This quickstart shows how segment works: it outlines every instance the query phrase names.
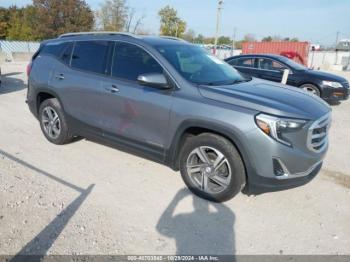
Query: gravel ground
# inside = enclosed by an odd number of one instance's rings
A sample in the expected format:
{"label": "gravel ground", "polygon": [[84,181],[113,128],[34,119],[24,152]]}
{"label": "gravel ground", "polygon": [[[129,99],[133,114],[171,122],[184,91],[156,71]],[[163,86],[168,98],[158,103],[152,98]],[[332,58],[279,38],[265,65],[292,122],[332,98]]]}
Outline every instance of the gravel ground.
{"label": "gravel ground", "polygon": [[0,254],[8,255],[23,254],[217,254],[350,254],[350,149],[350,135],[350,100],[334,107],[334,121],[330,136],[331,146],[322,171],[310,184],[295,189],[256,196],[239,195],[225,204],[213,204],[193,196],[184,186],[180,176],[168,168],[117,150],[84,140],[63,146],[55,146],[47,142],[41,132],[38,123],[30,113],[25,103],[25,63],[7,63],[2,66],[2,71],[5,76],[0,92]]}

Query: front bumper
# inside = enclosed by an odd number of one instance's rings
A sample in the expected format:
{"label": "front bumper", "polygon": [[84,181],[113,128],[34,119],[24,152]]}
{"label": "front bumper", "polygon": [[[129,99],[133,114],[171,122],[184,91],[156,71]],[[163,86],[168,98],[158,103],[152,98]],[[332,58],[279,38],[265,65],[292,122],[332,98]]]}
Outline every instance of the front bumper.
{"label": "front bumper", "polygon": [[322,98],[328,101],[336,101],[347,100],[349,97],[349,88],[337,88],[327,87],[323,87],[322,90]]}
{"label": "front bumper", "polygon": [[286,179],[281,180],[281,179],[263,177],[257,174],[254,174],[249,177],[249,182],[243,192],[247,194],[251,194],[255,195],[270,192],[280,191],[297,187],[304,185],[308,183],[315,178],[320,171],[323,163],[322,162],[315,166],[314,168],[308,175],[301,177]]}
{"label": "front bumper", "polygon": [[258,129],[250,132],[246,134],[247,138],[249,151],[250,159],[250,165],[247,169],[248,177],[247,187],[249,192],[258,193],[282,190],[295,187],[306,184],[314,178],[320,170],[328,148],[328,139],[326,135],[321,146],[315,148],[319,140],[312,142],[315,144],[309,144],[309,140],[318,134],[310,134],[310,130],[319,129],[317,124],[328,125],[327,119],[329,119],[328,114],[318,120],[310,123],[297,133],[291,134],[291,141],[293,141],[293,147],[286,146],[276,141]]}

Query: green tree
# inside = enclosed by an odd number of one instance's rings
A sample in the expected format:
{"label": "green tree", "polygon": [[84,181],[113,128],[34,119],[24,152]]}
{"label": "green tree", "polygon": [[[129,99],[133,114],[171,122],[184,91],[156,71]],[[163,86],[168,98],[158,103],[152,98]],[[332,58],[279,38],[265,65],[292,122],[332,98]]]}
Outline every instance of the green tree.
{"label": "green tree", "polygon": [[242,42],[243,44],[244,40],[238,40],[240,41],[235,41],[235,49],[242,49]]}
{"label": "green tree", "polygon": [[178,17],[176,9],[173,8],[168,5],[167,6],[161,9],[158,14],[159,14],[160,18],[160,31],[161,35],[180,37],[182,36],[182,35],[186,30],[186,24],[183,20]]}
{"label": "green tree", "polygon": [[[128,24],[128,15],[129,9],[126,5],[126,0],[107,0],[101,4],[100,8],[97,12],[96,15],[98,23],[98,28],[107,31],[123,31]],[[132,9],[131,13],[132,17],[134,15],[134,11]]]}
{"label": "green tree", "polygon": [[196,35],[194,31],[195,30],[190,29],[186,31],[182,36],[183,39],[189,42],[194,42],[196,37]]}
{"label": "green tree", "polygon": [[255,36],[252,34],[246,34],[244,37],[243,41],[248,42],[255,42],[256,40]]}
{"label": "green tree", "polygon": [[266,36],[268,37],[264,37],[262,40],[262,42],[270,42],[274,39],[270,36]]}
{"label": "green tree", "polygon": [[128,7],[125,0],[105,0],[101,5],[99,10],[96,13],[96,24],[98,30],[111,31],[123,31],[135,33],[138,33],[142,24],[142,22],[146,15],[142,15],[138,17],[136,15],[136,9]]}
{"label": "green tree", "polygon": [[8,29],[7,36],[6,38],[10,40],[17,40],[28,41],[35,40],[35,36],[33,36],[33,31],[35,20],[35,8],[32,6],[27,6],[27,7],[19,9],[15,8],[12,8],[10,12],[10,20]]}
{"label": "green tree", "polygon": [[215,38],[213,37],[207,37],[204,39],[204,43],[207,44],[214,44],[215,40]]}
{"label": "green tree", "polygon": [[221,45],[232,45],[232,41],[230,37],[224,36],[222,36],[218,38],[218,44]]}
{"label": "green tree", "polygon": [[205,37],[201,34],[199,34],[194,40],[195,43],[199,43],[203,44],[204,42]]}
{"label": "green tree", "polygon": [[10,23],[10,14],[9,9],[1,7],[0,8],[0,39],[4,39],[6,38],[8,34],[8,30]]}
{"label": "green tree", "polygon": [[94,22],[94,18],[93,13],[84,0],[33,0],[33,5],[36,10],[36,16],[34,30],[35,38],[40,39],[54,38],[61,34],[69,32],[89,31],[92,29]]}

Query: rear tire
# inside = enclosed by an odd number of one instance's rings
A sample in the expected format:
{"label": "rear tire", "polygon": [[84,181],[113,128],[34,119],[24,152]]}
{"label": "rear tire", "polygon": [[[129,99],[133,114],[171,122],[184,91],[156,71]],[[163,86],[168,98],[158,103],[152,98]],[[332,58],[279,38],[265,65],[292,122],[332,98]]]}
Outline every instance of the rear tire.
{"label": "rear tire", "polygon": [[204,133],[197,136],[191,136],[186,138],[180,153],[180,169],[181,175],[185,183],[192,192],[200,197],[216,202],[221,202],[226,201],[232,198],[244,188],[246,181],[246,177],[244,165],[240,155],[238,151],[232,143],[224,137],[210,133]]}
{"label": "rear tire", "polygon": [[40,125],[41,129],[47,140],[56,145],[61,145],[66,144],[72,141],[72,137],[69,133],[69,130],[65,116],[59,101],[55,98],[51,98],[53,99],[48,99],[43,101],[40,106],[39,111],[39,117]]}

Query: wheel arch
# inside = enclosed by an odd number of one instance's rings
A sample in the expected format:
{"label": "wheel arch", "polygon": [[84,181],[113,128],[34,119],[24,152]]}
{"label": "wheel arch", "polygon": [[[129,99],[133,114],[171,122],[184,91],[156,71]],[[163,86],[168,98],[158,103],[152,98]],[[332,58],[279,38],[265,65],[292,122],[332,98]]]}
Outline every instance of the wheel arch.
{"label": "wheel arch", "polygon": [[243,162],[245,170],[247,176],[251,169],[251,165],[247,151],[239,138],[239,135],[233,130],[219,124],[212,124],[214,123],[204,121],[188,120],[181,124],[174,136],[169,150],[167,155],[166,153],[166,162],[173,170],[178,171],[179,169],[179,155],[182,146],[188,136],[194,135],[198,135],[204,133],[211,133],[219,135],[225,138],[231,142],[235,146],[239,153]]}
{"label": "wheel arch", "polygon": [[315,86],[319,91],[322,98],[322,89],[319,85],[319,84],[309,81],[304,81],[300,83],[298,87],[300,88],[304,85],[309,84]]}
{"label": "wheel arch", "polygon": [[54,91],[45,89],[40,89],[42,90],[38,90],[36,96],[36,100],[35,107],[36,105],[35,111],[38,117],[39,115],[39,110],[41,103],[48,99],[50,99],[54,98],[58,99],[62,107],[64,107],[63,106],[58,96]]}

